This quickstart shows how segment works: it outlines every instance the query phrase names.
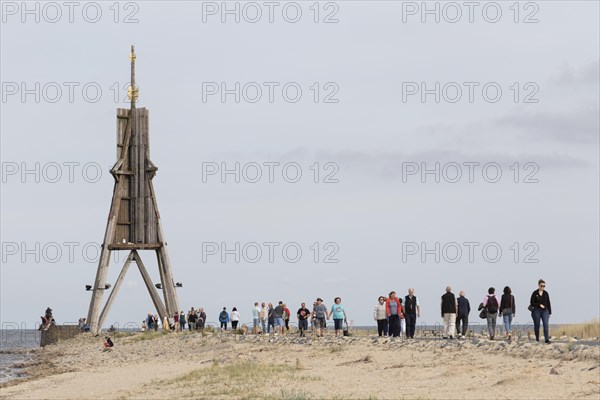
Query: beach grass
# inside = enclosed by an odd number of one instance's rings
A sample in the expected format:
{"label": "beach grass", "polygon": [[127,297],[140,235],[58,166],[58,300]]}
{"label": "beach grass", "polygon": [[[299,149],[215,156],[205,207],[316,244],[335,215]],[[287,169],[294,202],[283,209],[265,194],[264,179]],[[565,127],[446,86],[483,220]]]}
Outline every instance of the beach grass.
{"label": "beach grass", "polygon": [[312,398],[303,392],[283,391],[274,397],[265,396],[263,392],[265,381],[273,382],[292,381],[299,379],[295,374],[301,370],[297,362],[296,366],[248,361],[239,361],[229,364],[213,363],[210,367],[198,369],[168,381],[159,383],[159,387],[175,387],[184,392],[181,397],[219,397],[223,396],[244,399],[266,398],[299,399]]}
{"label": "beach grass", "polygon": [[162,330],[157,330],[159,331],[148,331],[141,333],[137,333],[131,336],[130,340],[133,342],[140,341],[151,340],[163,337],[169,334],[170,332]]}
{"label": "beach grass", "polygon": [[581,339],[585,339],[596,338],[600,337],[600,319],[594,319],[594,320],[578,324],[568,324],[560,325],[552,328],[550,334],[556,337],[564,336],[575,337]]}

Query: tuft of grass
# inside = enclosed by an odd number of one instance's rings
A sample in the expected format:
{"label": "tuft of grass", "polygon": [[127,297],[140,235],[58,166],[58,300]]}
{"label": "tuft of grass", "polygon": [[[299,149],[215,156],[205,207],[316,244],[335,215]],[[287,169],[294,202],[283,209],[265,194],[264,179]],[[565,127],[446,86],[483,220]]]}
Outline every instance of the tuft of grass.
{"label": "tuft of grass", "polygon": [[[271,364],[248,361],[241,361],[230,364],[222,364],[215,360],[210,367],[198,369],[174,379],[159,383],[159,387],[165,387],[165,385],[175,385],[179,388],[192,389],[190,393],[194,398],[227,397],[254,399],[262,396],[263,385],[256,383],[276,379],[298,380],[294,374],[298,371],[294,367],[282,364]],[[283,398],[295,399],[300,397],[288,396]],[[202,393],[198,393],[198,388],[202,388]]]}
{"label": "tuft of grass", "polygon": [[596,338],[600,337],[600,319],[595,319],[591,321],[578,324],[570,324],[560,325],[554,328],[550,331],[551,336],[559,337],[565,335],[565,336],[581,338]]}
{"label": "tuft of grass", "polygon": [[143,333],[139,333],[134,335],[132,335],[130,340],[133,342],[151,340],[163,337],[171,332],[167,332],[162,330],[157,330],[159,331],[147,331]]}
{"label": "tuft of grass", "polygon": [[280,400],[312,400],[313,396],[304,392],[299,392],[293,389],[290,391],[284,390],[286,389],[281,389],[280,396],[277,398]]}
{"label": "tuft of grass", "polygon": [[336,353],[340,352],[344,350],[343,346],[339,345],[335,345],[331,347],[330,350],[331,353]]}

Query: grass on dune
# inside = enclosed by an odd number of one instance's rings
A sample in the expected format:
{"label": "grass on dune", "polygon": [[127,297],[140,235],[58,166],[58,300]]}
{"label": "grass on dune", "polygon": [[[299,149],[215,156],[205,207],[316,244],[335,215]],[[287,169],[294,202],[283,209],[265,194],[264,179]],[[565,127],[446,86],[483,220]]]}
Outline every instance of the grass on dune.
{"label": "grass on dune", "polygon": [[557,336],[559,337],[565,335],[570,337],[585,338],[596,338],[600,337],[600,319],[595,319],[588,322],[577,324],[570,324],[560,325],[552,329],[551,330],[551,335],[556,337]]}

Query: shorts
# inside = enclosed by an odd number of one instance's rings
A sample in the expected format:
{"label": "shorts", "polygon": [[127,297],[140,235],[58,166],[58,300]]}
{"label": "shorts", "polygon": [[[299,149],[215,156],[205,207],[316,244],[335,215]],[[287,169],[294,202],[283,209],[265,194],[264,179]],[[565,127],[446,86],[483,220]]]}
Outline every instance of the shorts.
{"label": "shorts", "polygon": [[298,325],[299,329],[304,330],[308,330],[308,320],[304,319],[306,320],[299,320]]}
{"label": "shorts", "polygon": [[284,319],[282,318],[275,318],[275,322],[274,326],[277,327],[283,327],[284,325]]}
{"label": "shorts", "polygon": [[325,317],[315,317],[315,326],[318,328],[326,328],[326,324]]}
{"label": "shorts", "polygon": [[259,326],[260,322],[261,321],[257,318],[254,318],[253,321],[253,327],[255,327],[255,328]]}
{"label": "shorts", "polygon": [[335,330],[342,330],[343,328],[343,319],[334,319],[334,322]]}

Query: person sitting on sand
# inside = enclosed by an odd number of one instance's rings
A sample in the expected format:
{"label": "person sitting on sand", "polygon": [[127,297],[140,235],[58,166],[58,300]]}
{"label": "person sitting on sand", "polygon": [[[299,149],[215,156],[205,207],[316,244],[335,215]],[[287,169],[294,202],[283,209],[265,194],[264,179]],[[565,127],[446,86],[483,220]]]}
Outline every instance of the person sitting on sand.
{"label": "person sitting on sand", "polygon": [[103,343],[104,348],[107,349],[112,348],[114,345],[113,341],[109,338],[111,337],[106,336]]}

